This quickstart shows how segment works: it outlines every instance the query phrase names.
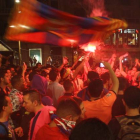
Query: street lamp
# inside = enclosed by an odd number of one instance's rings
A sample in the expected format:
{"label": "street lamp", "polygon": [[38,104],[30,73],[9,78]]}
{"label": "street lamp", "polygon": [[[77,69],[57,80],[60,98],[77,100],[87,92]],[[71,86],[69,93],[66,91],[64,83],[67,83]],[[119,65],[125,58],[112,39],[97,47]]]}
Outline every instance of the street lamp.
{"label": "street lamp", "polygon": [[20,0],[15,0],[16,3],[20,3]]}

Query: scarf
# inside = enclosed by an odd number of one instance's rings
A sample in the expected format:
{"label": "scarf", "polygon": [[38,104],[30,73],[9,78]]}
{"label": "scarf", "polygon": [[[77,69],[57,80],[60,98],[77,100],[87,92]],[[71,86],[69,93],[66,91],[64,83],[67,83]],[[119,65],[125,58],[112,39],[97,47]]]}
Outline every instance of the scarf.
{"label": "scarf", "polygon": [[62,133],[63,133],[69,136],[72,130],[75,126],[76,122],[67,120],[63,118],[59,118],[56,114],[52,114],[51,117],[51,118],[55,123]]}

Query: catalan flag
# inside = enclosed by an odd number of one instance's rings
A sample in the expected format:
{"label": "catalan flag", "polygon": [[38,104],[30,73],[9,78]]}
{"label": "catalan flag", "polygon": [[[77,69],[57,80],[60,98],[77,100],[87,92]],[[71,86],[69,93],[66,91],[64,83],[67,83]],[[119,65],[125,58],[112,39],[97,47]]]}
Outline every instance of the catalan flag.
{"label": "catalan flag", "polygon": [[46,5],[43,4],[35,0],[23,0],[18,6],[13,9],[11,18],[10,18],[9,22],[9,26],[5,35],[5,38],[9,40],[18,41],[18,40],[22,41],[38,43],[49,44],[60,46],[65,46],[63,47],[71,46],[71,43],[73,43],[73,46],[82,45],[90,42],[99,41],[103,41],[106,37],[112,33],[112,31],[121,28],[126,28],[128,24],[124,21],[118,19],[114,19],[105,17],[101,17],[85,18],[72,15],[68,13],[63,12]]}

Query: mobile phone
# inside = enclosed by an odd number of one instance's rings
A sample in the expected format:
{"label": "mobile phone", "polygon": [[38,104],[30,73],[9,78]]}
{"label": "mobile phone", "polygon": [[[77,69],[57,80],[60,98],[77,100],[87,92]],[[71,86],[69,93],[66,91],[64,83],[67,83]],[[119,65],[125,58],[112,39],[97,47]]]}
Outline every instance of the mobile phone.
{"label": "mobile phone", "polygon": [[101,63],[100,62],[99,67],[104,68],[105,67],[103,63]]}
{"label": "mobile phone", "polygon": [[84,59],[84,56],[83,56],[78,60],[81,61]]}

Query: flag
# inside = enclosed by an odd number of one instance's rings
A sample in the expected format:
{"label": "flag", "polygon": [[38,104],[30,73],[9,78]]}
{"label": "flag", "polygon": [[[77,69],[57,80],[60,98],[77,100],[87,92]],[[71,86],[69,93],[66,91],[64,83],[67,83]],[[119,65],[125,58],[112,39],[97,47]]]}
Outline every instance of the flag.
{"label": "flag", "polygon": [[63,46],[65,47],[73,45],[74,46],[81,45],[85,44],[89,42],[100,41],[102,41],[108,36],[112,33],[112,31],[120,28],[124,28],[128,27],[126,22],[122,20],[109,18],[105,17],[96,17],[88,18],[80,17],[64,12],[58,10],[51,7],[47,5],[45,5],[35,0],[22,0],[19,5],[14,8],[12,12],[12,15],[9,21],[9,26],[7,29],[5,36],[6,39],[16,41],[20,40],[21,41],[32,42],[37,43],[50,44],[58,46]]}

